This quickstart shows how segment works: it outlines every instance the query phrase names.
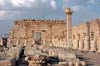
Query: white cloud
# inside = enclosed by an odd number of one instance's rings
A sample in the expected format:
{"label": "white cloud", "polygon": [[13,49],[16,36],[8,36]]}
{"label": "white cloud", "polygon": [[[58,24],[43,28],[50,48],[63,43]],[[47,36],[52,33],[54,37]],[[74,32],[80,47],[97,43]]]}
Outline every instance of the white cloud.
{"label": "white cloud", "polygon": [[41,0],[43,3],[47,1],[48,0]]}
{"label": "white cloud", "polygon": [[82,5],[74,5],[69,7],[75,12],[77,12],[86,11],[88,7],[86,7]]}
{"label": "white cloud", "polygon": [[62,0],[67,3],[71,1],[69,0]]}
{"label": "white cloud", "polygon": [[50,5],[51,3],[52,8],[56,9],[56,4],[55,0],[51,0]]}
{"label": "white cloud", "polygon": [[11,0],[11,4],[16,7],[24,7],[22,6],[27,7],[32,7],[33,5],[31,4],[35,4],[36,0]]}
{"label": "white cloud", "polygon": [[74,11],[80,11],[82,7],[78,5],[74,5],[76,6],[71,6],[71,9]]}
{"label": "white cloud", "polygon": [[[12,18],[14,19],[15,17],[17,17],[17,15],[20,15],[21,13],[20,11],[0,10],[0,20],[5,20],[5,19],[12,19]],[[15,16],[16,15],[16,16]]]}
{"label": "white cloud", "polygon": [[11,0],[11,4],[15,7],[42,7],[39,5],[44,5],[47,4],[45,5],[50,6],[54,9],[56,9],[56,1],[54,0]]}
{"label": "white cloud", "polygon": [[82,7],[84,6],[78,5],[72,5],[64,4],[63,6],[63,10],[65,8],[70,8],[74,11],[79,11],[84,8]]}
{"label": "white cloud", "polygon": [[88,3],[95,4],[96,2],[96,0],[89,0]]}
{"label": "white cloud", "polygon": [[97,5],[100,6],[100,0],[89,0],[88,3],[91,4]]}
{"label": "white cloud", "polygon": [[5,5],[5,1],[4,0],[0,0],[0,6],[1,6]]}
{"label": "white cloud", "polygon": [[4,19],[6,16],[6,11],[2,10],[0,12],[0,19]]}

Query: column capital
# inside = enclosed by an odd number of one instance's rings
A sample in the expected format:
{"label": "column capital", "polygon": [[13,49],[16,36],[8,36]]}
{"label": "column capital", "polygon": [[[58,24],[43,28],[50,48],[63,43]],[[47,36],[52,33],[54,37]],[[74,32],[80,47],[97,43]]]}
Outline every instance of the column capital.
{"label": "column capital", "polygon": [[65,12],[66,14],[70,14],[70,15],[74,12],[69,8],[65,8]]}

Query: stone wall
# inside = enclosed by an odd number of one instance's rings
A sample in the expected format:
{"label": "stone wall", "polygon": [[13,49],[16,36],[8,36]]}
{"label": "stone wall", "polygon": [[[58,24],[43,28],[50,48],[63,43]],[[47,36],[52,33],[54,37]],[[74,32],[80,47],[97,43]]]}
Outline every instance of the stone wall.
{"label": "stone wall", "polygon": [[[67,45],[67,37],[66,39],[67,34],[66,23],[64,20],[38,20],[32,19],[34,20],[30,19],[26,19],[22,20],[18,20],[16,21],[15,22],[14,26],[9,35],[8,44],[8,45],[10,44],[11,45],[15,45],[19,46],[20,44],[20,46],[33,45],[35,44],[34,37],[34,33],[36,32],[40,32],[41,34],[41,44],[44,45],[50,46],[61,47],[66,47]],[[88,50],[89,50],[94,47],[96,47],[95,50],[99,50],[99,44],[100,38],[99,40],[100,32],[100,20],[98,19],[94,20],[92,20],[92,21],[81,24],[77,26],[73,26],[72,31],[72,35],[73,49]],[[92,45],[93,43],[94,45],[94,46]]]}
{"label": "stone wall", "polygon": [[17,21],[16,20],[15,25],[12,31],[10,32],[9,37],[9,43],[8,41],[9,44],[22,45],[27,45],[25,44],[30,45],[34,45],[35,41],[34,43],[34,33],[37,32],[41,32],[42,35],[41,36],[42,40],[41,38],[41,44],[53,46],[57,46],[60,47],[58,46],[62,47],[66,47],[66,23],[62,20],[20,20],[22,21]]}

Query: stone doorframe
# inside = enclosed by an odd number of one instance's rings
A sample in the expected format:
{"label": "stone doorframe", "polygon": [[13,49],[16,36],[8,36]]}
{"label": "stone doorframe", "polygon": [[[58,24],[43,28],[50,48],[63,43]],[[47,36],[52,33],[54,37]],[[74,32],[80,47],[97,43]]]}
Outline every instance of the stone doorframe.
{"label": "stone doorframe", "polygon": [[33,31],[32,35],[33,33],[33,40],[35,45],[35,33],[41,33],[40,43],[42,43],[39,45],[45,44],[45,31],[47,30],[33,30],[32,33]]}

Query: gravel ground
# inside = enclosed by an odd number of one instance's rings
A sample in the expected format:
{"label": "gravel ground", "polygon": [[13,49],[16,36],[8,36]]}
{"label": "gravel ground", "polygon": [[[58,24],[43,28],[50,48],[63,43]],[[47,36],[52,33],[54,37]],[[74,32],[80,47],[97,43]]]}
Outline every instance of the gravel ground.
{"label": "gravel ground", "polygon": [[100,53],[95,52],[91,52],[85,51],[86,52],[76,51],[77,57],[78,57],[82,60],[85,60],[88,65],[89,66],[100,66]]}

